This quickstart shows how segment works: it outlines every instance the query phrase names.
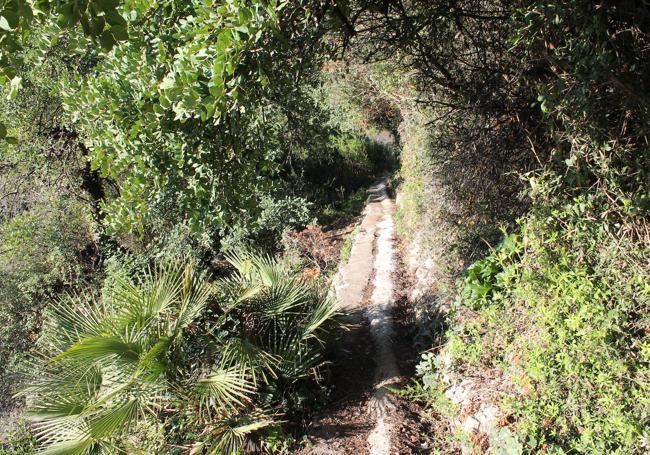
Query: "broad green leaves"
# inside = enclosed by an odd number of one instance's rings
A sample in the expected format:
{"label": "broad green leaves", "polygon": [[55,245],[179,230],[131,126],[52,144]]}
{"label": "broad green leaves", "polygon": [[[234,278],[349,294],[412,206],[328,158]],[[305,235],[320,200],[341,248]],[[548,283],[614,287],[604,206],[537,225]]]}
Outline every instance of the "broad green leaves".
{"label": "broad green leaves", "polygon": [[21,51],[26,42],[34,35],[42,35],[49,24],[55,24],[61,30],[74,28],[80,25],[85,35],[102,44],[104,48],[109,49],[118,42],[128,39],[127,23],[118,10],[120,4],[119,0],[75,0],[59,2],[54,2],[47,0],[40,0],[36,2],[29,2],[25,0],[5,0],[0,6],[0,73],[4,82],[14,77],[21,62]]}
{"label": "broad green leaves", "polygon": [[[65,31],[73,30],[80,26],[84,35],[96,43],[101,44],[102,49],[109,50],[117,43],[128,39],[128,29],[126,21],[118,9],[120,0],[75,0],[61,1],[39,0],[34,2],[25,0],[1,0],[0,5],[0,87],[11,80],[10,96],[15,97],[20,87],[20,80],[17,75],[23,62],[23,50],[27,43],[40,48],[43,55],[51,45],[55,45],[59,40],[59,36]],[[6,135],[0,135],[0,141]]]}
{"label": "broad green leaves", "polygon": [[[66,107],[83,131],[93,155],[93,164],[102,174],[120,182],[120,197],[105,207],[114,232],[137,231],[143,235],[149,213],[165,204],[172,204],[181,222],[188,223],[194,230],[221,229],[230,224],[240,211],[254,209],[253,197],[261,184],[258,169],[271,167],[259,137],[266,107],[268,90],[264,68],[271,64],[275,50],[284,44],[276,36],[279,6],[276,2],[214,1],[173,1],[163,4],[144,21],[132,26],[134,32],[129,40],[107,53],[92,76],[74,81],[66,88]],[[121,30],[122,25],[112,23],[111,31]]]}
{"label": "broad green leaves", "polygon": [[[118,234],[134,233],[150,239],[152,219],[188,226],[194,234],[224,234],[245,218],[253,223],[261,211],[260,201],[272,184],[271,178],[288,152],[281,147],[286,112],[291,112],[290,100],[299,90],[297,80],[311,68],[312,56],[298,54],[289,39],[312,35],[313,24],[305,13],[310,7],[300,4],[292,5],[296,14],[286,13],[287,3],[277,0],[168,0],[157,2],[146,0],[94,0],[80,4],[69,2],[54,5],[44,4],[31,22],[11,28],[32,35],[24,37],[39,51],[57,43],[79,56],[80,65],[61,86],[65,109],[88,150],[92,166],[116,184],[116,192],[107,198],[103,207],[109,233]],[[43,25],[36,34],[34,27]]]}

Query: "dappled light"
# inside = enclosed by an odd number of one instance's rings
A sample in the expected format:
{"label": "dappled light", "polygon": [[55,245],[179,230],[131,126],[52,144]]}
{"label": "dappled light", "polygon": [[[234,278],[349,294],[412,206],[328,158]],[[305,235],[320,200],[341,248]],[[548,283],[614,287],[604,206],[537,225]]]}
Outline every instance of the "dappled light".
{"label": "dappled light", "polygon": [[0,455],[174,454],[191,455],[647,454],[650,450],[650,138],[650,9],[646,1],[358,0],[37,0],[0,0],[0,383]]}

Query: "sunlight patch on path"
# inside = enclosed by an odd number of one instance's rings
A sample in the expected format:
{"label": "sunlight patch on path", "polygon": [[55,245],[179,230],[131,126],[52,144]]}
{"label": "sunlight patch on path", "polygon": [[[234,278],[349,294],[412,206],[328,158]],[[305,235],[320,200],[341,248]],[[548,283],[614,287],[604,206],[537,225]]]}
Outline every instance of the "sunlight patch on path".
{"label": "sunlight patch on path", "polygon": [[369,404],[371,412],[375,413],[377,421],[368,438],[371,455],[387,455],[391,453],[390,423],[389,414],[394,407],[392,400],[392,395],[387,388],[398,380],[399,372],[393,351],[392,342],[393,336],[392,311],[394,286],[392,276],[394,268],[394,252],[393,241],[394,233],[393,210],[393,203],[387,196],[385,184],[381,183],[377,186],[376,203],[381,204],[382,212],[382,218],[377,227],[377,234],[375,250],[373,290],[369,307],[365,311],[370,324],[370,329],[376,348],[375,392]]}
{"label": "sunlight patch on path", "polygon": [[[399,371],[393,350],[394,333],[392,315],[394,299],[394,286],[392,275],[396,263],[394,247],[394,203],[387,195],[385,179],[369,189],[369,200],[357,233],[354,239],[348,262],[340,268],[332,283],[332,289],[348,324],[359,326],[368,321],[370,337],[374,346],[373,362],[376,366],[373,379],[362,385],[371,394],[361,410],[369,424],[362,433],[345,434],[344,424],[339,428],[332,428],[325,432],[308,451],[309,455],[343,455],[342,448],[355,447],[357,455],[390,455],[392,447],[391,434],[394,430],[394,397],[388,388],[399,381]],[[343,440],[360,437],[367,443],[367,450],[361,450],[357,441],[349,446]],[[367,362],[366,358],[358,358],[359,363]],[[353,343],[349,348],[354,352],[355,348]],[[357,355],[369,355],[360,351]]]}

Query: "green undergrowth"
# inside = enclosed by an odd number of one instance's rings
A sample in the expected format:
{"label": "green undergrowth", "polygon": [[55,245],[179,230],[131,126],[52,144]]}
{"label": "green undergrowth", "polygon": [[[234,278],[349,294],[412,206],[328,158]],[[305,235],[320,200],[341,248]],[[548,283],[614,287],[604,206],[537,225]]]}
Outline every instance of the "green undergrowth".
{"label": "green undergrowth", "polygon": [[342,246],[340,254],[340,258],[341,264],[347,264],[350,258],[354,240],[358,232],[358,226],[354,231],[347,236]]}
{"label": "green undergrowth", "polygon": [[[278,453],[287,440],[281,427],[285,419],[295,420],[315,405],[323,391],[317,380],[327,367],[325,356],[338,315],[334,302],[312,283],[301,279],[296,272],[271,257],[244,252],[231,252],[228,259],[234,271],[229,277],[212,282],[191,266],[176,262],[146,273],[137,281],[120,274],[105,281],[101,299],[75,294],[52,305],[46,315],[45,328],[39,341],[39,353],[49,361],[35,364],[32,381],[21,393],[29,396],[27,413],[42,453],[93,453],[100,449],[109,453],[185,453],[184,447],[191,447],[194,453]],[[16,434],[11,444],[16,453],[31,453],[29,435]]]}
{"label": "green undergrowth", "polygon": [[334,223],[346,223],[351,221],[360,215],[364,208],[368,198],[367,191],[367,187],[363,186],[351,194],[347,195],[343,194],[340,200],[333,202],[322,207],[318,215],[318,220],[321,224],[326,225]]}
{"label": "green undergrowth", "polygon": [[[648,110],[648,100],[637,95],[647,92],[648,48],[644,44],[650,19],[645,8],[629,4],[606,7],[583,1],[553,2],[521,2],[507,17],[492,20],[449,15],[426,2],[417,3],[423,10],[407,17],[410,27],[419,20],[423,30],[413,52],[411,34],[403,37],[407,44],[400,49],[417,62],[413,87],[419,96],[416,105],[402,104],[401,148],[401,201],[397,223],[418,268],[436,287],[422,302],[422,313],[444,311],[448,302],[454,302],[443,328],[424,325],[432,341],[426,347],[445,345],[437,361],[422,360],[421,392],[414,397],[427,402],[429,411],[448,421],[451,434],[460,415],[472,412],[471,408],[447,414],[441,402],[441,384],[468,379],[488,390],[478,398],[482,403],[494,402],[499,406],[498,427],[510,431],[488,436],[496,453],[603,454],[646,454],[650,448],[650,270]],[[446,64],[447,73],[430,64],[427,52]],[[472,66],[465,55],[482,55]],[[470,43],[460,38],[471,35],[477,40]],[[492,75],[509,73],[503,80]]]}
{"label": "green undergrowth", "polygon": [[646,244],[633,243],[633,239],[616,237],[604,224],[587,216],[577,218],[574,212],[588,210],[589,203],[577,200],[560,208],[540,211],[521,222],[520,235],[507,235],[499,247],[487,257],[469,267],[462,281],[462,290],[456,302],[447,348],[457,367],[479,373],[488,368],[496,368],[512,381],[515,390],[501,401],[502,410],[511,420],[528,453],[613,453],[622,454],[645,453],[650,436],[648,430],[650,402],[650,337],[647,331],[649,321],[647,311],[650,295],[646,260],[650,252]]}
{"label": "green undergrowth", "polygon": [[21,420],[15,424],[3,431],[4,434],[0,433],[0,455],[12,455],[16,454],[23,455],[30,455],[36,453],[37,443],[26,422]]}

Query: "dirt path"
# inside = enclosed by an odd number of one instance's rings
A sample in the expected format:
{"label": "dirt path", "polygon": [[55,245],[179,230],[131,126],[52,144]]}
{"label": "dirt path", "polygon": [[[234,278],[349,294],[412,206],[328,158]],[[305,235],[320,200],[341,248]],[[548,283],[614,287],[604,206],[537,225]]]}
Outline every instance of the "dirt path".
{"label": "dirt path", "polygon": [[375,356],[376,369],[374,381],[375,389],[370,405],[370,410],[377,418],[375,426],[368,438],[371,455],[389,455],[391,451],[391,436],[392,423],[390,419],[394,405],[391,400],[392,395],[387,387],[396,385],[399,379],[399,372],[393,350],[393,342],[394,334],[392,318],[393,292],[394,288],[392,273],[394,268],[393,227],[394,204],[388,197],[384,183],[377,185],[374,200],[371,204],[381,204],[382,219],[376,226],[376,240],[375,245],[373,290],[369,306],[365,309],[376,351]]}
{"label": "dirt path", "polygon": [[394,204],[387,194],[385,181],[381,181],[369,189],[370,197],[352,247],[348,263],[340,269],[333,283],[333,287],[351,330],[340,340],[345,353],[344,358],[337,360],[333,375],[334,394],[331,406],[313,424],[309,434],[310,446],[300,453],[311,455],[353,454],[358,455],[383,455],[409,453],[401,440],[408,436],[407,418],[389,388],[403,381],[395,354],[396,348],[394,325],[395,285],[394,278],[396,263],[394,232]]}

